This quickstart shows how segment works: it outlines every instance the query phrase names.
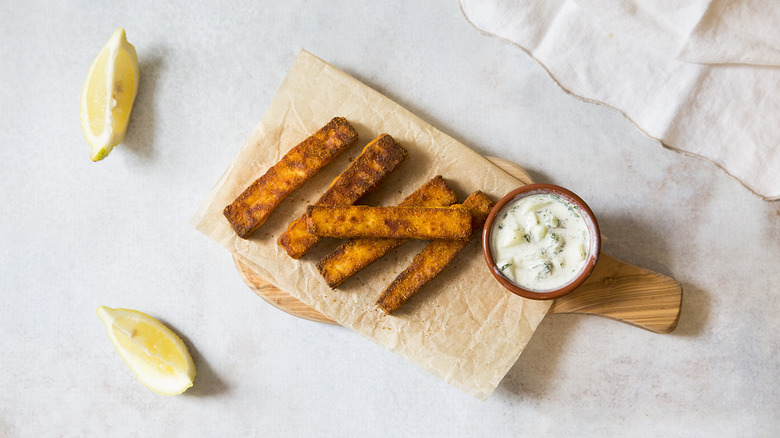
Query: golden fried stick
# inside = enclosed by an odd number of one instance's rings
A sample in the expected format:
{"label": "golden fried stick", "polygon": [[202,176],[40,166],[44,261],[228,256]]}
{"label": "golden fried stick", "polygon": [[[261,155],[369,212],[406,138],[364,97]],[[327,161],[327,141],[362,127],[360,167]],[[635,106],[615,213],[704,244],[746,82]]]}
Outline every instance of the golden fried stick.
{"label": "golden fried stick", "polygon": [[323,167],[329,163],[341,152],[355,142],[359,135],[344,117],[336,117],[319,130],[294,147],[260,177],[249,186],[229,205],[222,212],[238,236],[246,239],[265,222],[276,206],[292,192],[313,176]]}
{"label": "golden fried stick", "polygon": [[[461,240],[437,240],[430,243],[415,257],[409,267],[398,275],[395,279],[385,290],[377,301],[377,305],[385,312],[389,314],[397,310],[416,292],[445,269],[465,247],[471,239]],[[472,226],[475,231],[480,230],[493,206],[493,202],[482,192],[478,191],[473,193],[462,203],[472,214]]]}
{"label": "golden fried stick", "polygon": [[[331,288],[336,288],[348,278],[402,244],[407,239],[379,238],[356,238],[342,244],[318,263],[317,267],[320,273]],[[437,175],[403,200],[398,206],[424,206],[445,207],[457,202],[457,198],[453,191],[449,188],[441,175]]]}
{"label": "golden fried stick", "polygon": [[[347,169],[334,179],[326,191],[315,204],[318,205],[351,205],[361,197],[375,189],[384,178],[398,167],[405,160],[407,153],[389,134],[382,134],[367,145],[359,156],[353,160]],[[322,238],[311,233],[308,229],[306,214],[303,215],[291,223],[287,230],[277,238],[277,243],[294,259],[300,258]]]}
{"label": "golden fried stick", "polygon": [[307,212],[309,231],[316,235],[341,238],[371,237],[378,238],[452,239],[463,239],[471,235],[471,215],[468,209],[461,206],[445,207],[373,207],[358,205],[360,206],[308,206]]}

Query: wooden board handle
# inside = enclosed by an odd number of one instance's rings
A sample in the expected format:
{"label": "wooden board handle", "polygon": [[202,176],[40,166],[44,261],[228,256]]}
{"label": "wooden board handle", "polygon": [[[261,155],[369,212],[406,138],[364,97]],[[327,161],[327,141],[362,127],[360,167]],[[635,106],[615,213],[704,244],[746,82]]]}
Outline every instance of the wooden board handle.
{"label": "wooden board handle", "polygon": [[679,319],[682,297],[682,288],[679,282],[670,277],[625,263],[606,254],[602,253],[592,274],[582,286],[565,296],[555,300],[547,314],[574,313],[587,314],[606,317],[658,333],[669,333],[676,327]]}

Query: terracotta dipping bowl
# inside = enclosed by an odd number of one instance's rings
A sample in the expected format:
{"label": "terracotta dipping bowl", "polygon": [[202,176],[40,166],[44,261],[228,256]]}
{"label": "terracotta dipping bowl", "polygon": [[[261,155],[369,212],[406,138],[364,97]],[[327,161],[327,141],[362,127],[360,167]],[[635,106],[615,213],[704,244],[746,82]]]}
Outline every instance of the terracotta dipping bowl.
{"label": "terracotta dipping bowl", "polygon": [[[514,189],[498,201],[491,211],[484,225],[482,239],[483,252],[490,272],[499,283],[510,291],[521,297],[538,300],[546,300],[558,298],[571,292],[584,283],[593,270],[598,260],[601,248],[601,236],[597,221],[592,211],[580,197],[565,188],[548,184],[531,184]],[[577,207],[587,226],[589,235],[589,247],[585,262],[579,273],[571,280],[557,289],[543,290],[534,290],[521,287],[505,276],[500,270],[496,264],[491,252],[491,234],[495,219],[506,205],[522,197],[540,194],[554,194]]]}

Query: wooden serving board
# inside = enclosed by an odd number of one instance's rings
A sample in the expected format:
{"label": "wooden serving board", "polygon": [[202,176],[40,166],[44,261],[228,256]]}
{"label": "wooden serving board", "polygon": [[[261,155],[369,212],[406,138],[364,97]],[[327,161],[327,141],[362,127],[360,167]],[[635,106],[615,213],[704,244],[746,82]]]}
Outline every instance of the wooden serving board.
{"label": "wooden serving board", "polygon": [[[682,288],[679,282],[670,277],[620,261],[602,252],[594,271],[585,283],[574,291],[554,301],[547,314],[578,313],[589,314],[609,318],[658,333],[669,333],[676,327],[679,319],[682,299]],[[248,286],[258,295],[269,303],[282,310],[295,316],[309,320],[326,323],[336,324],[333,320],[297,299],[285,293],[263,278],[234,255],[234,261],[239,274]],[[526,171],[514,163],[494,157],[485,157],[491,162],[525,184],[533,183]]]}

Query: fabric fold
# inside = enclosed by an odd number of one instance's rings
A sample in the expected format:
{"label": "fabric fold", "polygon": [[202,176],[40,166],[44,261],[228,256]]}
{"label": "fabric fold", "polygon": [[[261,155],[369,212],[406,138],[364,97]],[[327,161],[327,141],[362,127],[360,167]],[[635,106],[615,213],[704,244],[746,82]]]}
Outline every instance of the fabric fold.
{"label": "fabric fold", "polygon": [[678,56],[681,61],[708,64],[739,64],[759,66],[780,66],[780,10],[775,3],[765,0],[713,0],[689,36]]}

